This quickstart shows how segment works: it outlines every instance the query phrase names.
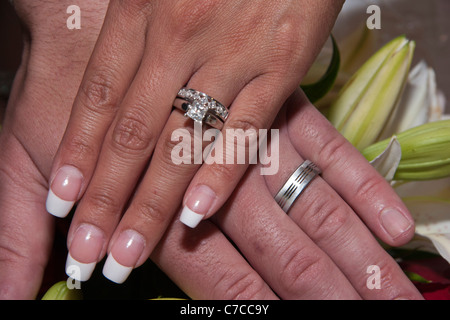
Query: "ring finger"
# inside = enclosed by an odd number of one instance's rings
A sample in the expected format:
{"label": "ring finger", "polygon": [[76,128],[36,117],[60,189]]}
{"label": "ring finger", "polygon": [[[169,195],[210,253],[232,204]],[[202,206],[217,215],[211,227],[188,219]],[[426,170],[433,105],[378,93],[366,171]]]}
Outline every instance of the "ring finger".
{"label": "ring finger", "polygon": [[[108,250],[109,254],[103,270],[105,276],[111,280],[120,283],[125,281],[131,271],[145,261],[161,238],[181,203],[185,191],[190,181],[202,162],[198,160],[198,155],[202,161],[204,148],[209,142],[203,142],[203,129],[210,128],[194,126],[192,120],[182,116],[178,110],[174,110],[164,128],[157,145],[148,169],[141,181],[137,190],[128,208],[111,238],[111,242]],[[229,88],[225,91],[221,91],[224,103],[229,104],[239,89],[238,85],[229,83],[224,77],[214,77],[214,71],[205,69],[193,76],[189,84],[207,92],[219,92],[218,88]],[[212,128],[211,137],[216,135],[218,131]],[[200,80],[209,78],[208,82]],[[133,247],[129,243],[134,243]]]}

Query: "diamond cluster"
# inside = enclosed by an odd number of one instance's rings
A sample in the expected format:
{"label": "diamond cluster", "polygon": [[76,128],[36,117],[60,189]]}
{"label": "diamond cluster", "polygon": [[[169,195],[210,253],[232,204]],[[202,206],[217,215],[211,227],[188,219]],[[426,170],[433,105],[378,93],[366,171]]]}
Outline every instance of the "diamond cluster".
{"label": "diamond cluster", "polygon": [[228,112],[226,108],[221,104],[206,94],[192,89],[183,88],[178,92],[178,97],[187,100],[189,103],[189,107],[185,115],[189,117],[195,121],[202,122],[206,117],[208,112],[220,117],[224,122],[228,116]]}

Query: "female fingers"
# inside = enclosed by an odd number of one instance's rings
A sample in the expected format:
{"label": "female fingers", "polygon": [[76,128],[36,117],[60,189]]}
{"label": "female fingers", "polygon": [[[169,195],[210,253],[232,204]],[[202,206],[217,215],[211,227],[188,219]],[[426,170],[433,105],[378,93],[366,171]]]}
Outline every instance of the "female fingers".
{"label": "female fingers", "polygon": [[[244,140],[258,144],[260,130],[269,128],[285,100],[296,88],[328,36],[335,18],[342,4],[340,1],[315,3],[308,1],[271,3],[272,6],[260,3],[256,5],[252,3],[251,10],[247,11],[243,9],[235,13],[236,17],[245,16],[247,22],[252,20],[252,14],[259,11],[261,19],[253,25],[251,31],[247,30],[248,23],[236,24],[238,30],[236,39],[224,49],[234,48],[227,57],[231,59],[238,57],[241,63],[241,69],[251,73],[248,78],[236,77],[245,81],[241,90],[234,100],[230,108],[230,114],[224,125],[223,132],[226,154],[219,163],[215,162],[208,166],[202,166],[194,177],[187,190],[183,202],[183,212],[181,218],[190,221],[198,221],[211,217],[226,201],[248,168],[249,161],[255,154]],[[234,149],[243,149],[243,161],[233,154]],[[193,222],[190,227],[196,227]]]}
{"label": "female fingers", "polygon": [[[224,129],[239,130],[268,128],[284,100],[298,83],[326,37],[332,23],[327,22],[327,28],[319,29],[310,28],[303,38],[294,27],[296,22],[304,22],[291,11],[301,9],[322,16],[321,8],[294,3],[270,6],[260,3],[256,7],[245,1],[231,4],[227,1],[202,3],[157,1],[131,1],[125,6],[123,1],[111,1],[106,21],[81,87],[67,131],[55,161],[47,204],[48,210],[59,217],[67,214],[74,202],[83,197],[77,208],[69,236],[69,263],[77,263],[89,272],[106,251],[112,233],[128,204],[133,208],[133,192],[152,155],[159,136],[168,118],[177,91],[186,83],[196,89],[205,91],[232,109]],[[202,168],[187,193],[182,220],[193,226],[201,219],[214,213],[226,200],[248,167],[235,164],[223,164]],[[158,239],[173,211],[173,203],[164,198],[167,204],[158,206],[168,210],[167,217],[161,218],[151,244]],[[153,195],[145,203],[151,203],[144,212],[153,211],[153,216],[161,216],[161,210],[154,210],[157,196]],[[210,67],[226,80],[211,82],[211,73],[201,72]],[[168,180],[168,186],[176,189],[175,194],[185,190],[183,184],[174,185]],[[328,20],[334,18],[339,10],[326,10]],[[187,21],[180,26],[180,18],[180,12]],[[262,45],[255,56],[254,45]],[[143,220],[136,219],[134,225],[144,224]],[[258,14],[263,14],[264,19],[260,22]],[[312,45],[306,51],[304,44]],[[231,16],[236,23],[230,23]],[[111,67],[108,58],[113,60]]]}
{"label": "female fingers", "polygon": [[116,115],[117,110],[137,70],[144,51],[145,41],[144,16],[136,11],[129,15],[120,7],[116,1],[112,1],[107,13],[104,24],[89,62],[73,106],[72,113],[64,136],[54,160],[53,167],[50,178],[50,187],[46,203],[47,211],[57,217],[63,217],[67,216],[75,202],[80,199],[89,184],[97,163],[104,137]]}
{"label": "female fingers", "polygon": [[[173,135],[184,130],[190,141],[192,130],[192,122],[175,109],[167,122],[158,119],[166,117],[164,108],[160,108],[158,113],[152,112],[151,108],[141,108],[134,104],[136,91],[143,93],[150,88],[140,86],[147,81],[135,81],[123,101],[122,107],[105,138],[99,160],[103,164],[97,167],[88,187],[75,212],[68,238],[69,254],[67,266],[75,265],[86,269],[84,280],[88,279],[95,263],[101,259],[107,250],[112,251],[106,265],[105,272],[112,281],[123,282],[126,277],[115,275],[143,263],[160,239],[180,204],[186,187],[199,165],[193,161],[186,165],[178,163],[173,157],[173,150],[176,145],[173,140]],[[217,85],[213,80],[208,83],[210,88],[218,88],[225,79],[216,76]],[[86,245],[84,240],[88,236],[95,245]],[[131,247],[126,245],[132,237],[135,245]],[[235,93],[232,92],[222,100],[227,101]],[[151,155],[152,160],[147,170],[147,162]],[[222,87],[233,88],[228,82]],[[143,72],[142,77],[147,77],[149,73]],[[125,143],[117,143],[120,137]],[[140,71],[135,79],[141,77]],[[202,153],[202,141],[200,147]]]}

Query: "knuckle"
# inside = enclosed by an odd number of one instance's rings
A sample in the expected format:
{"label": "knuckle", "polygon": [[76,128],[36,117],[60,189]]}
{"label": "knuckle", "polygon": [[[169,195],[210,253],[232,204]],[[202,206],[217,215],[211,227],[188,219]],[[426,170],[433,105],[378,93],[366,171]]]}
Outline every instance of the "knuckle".
{"label": "knuckle", "polygon": [[137,111],[125,113],[118,121],[114,128],[112,136],[112,140],[114,147],[126,153],[139,152],[146,151],[149,147],[154,139],[154,135],[149,125],[144,121],[145,117],[140,116]]}
{"label": "knuckle", "polygon": [[[383,294],[387,299],[391,299],[395,298],[399,295],[403,288],[399,290],[399,274],[398,265],[392,262],[392,263],[386,260],[378,261],[373,264],[379,268],[379,282],[380,286],[383,290]],[[367,288],[367,279],[371,274],[367,268],[366,273],[363,273],[364,277],[361,281]]]}
{"label": "knuckle", "polygon": [[0,262],[5,265],[14,266],[27,266],[32,262],[33,266],[37,272],[43,271],[45,269],[46,261],[45,254],[35,255],[33,251],[34,246],[25,235],[20,232],[17,234],[9,230],[13,230],[17,231],[21,227],[9,225],[10,228],[6,228],[0,237]]}
{"label": "knuckle", "polygon": [[335,235],[348,226],[350,221],[350,212],[338,202],[328,198],[324,199],[324,196],[318,196],[311,199],[312,205],[307,208],[308,214],[304,216],[305,223],[309,231],[310,236],[317,241],[328,239],[333,235]]}
{"label": "knuckle", "polygon": [[314,250],[306,248],[307,247],[301,248],[297,245],[294,244],[284,251],[280,258],[280,269],[282,270],[279,276],[281,288],[283,292],[295,294],[302,291],[307,291],[311,287],[326,273],[324,261]]}
{"label": "knuckle", "polygon": [[214,168],[210,168],[209,172],[213,175],[212,181],[234,181],[236,178],[236,174],[235,167],[233,164],[225,163],[221,164],[215,164],[209,165],[209,167],[214,166]]}
{"label": "knuckle", "polygon": [[241,130],[246,134],[258,134],[259,130],[259,129],[264,127],[262,121],[253,114],[244,114],[244,113],[239,115],[239,117],[230,118],[227,124],[227,128],[234,130]]}
{"label": "knuckle", "polygon": [[[242,155],[251,160],[255,155],[256,149],[259,137],[259,129],[263,127],[261,121],[249,115],[243,115],[236,119],[230,119],[227,125],[225,137],[225,154],[227,158],[233,156],[238,159],[228,159],[227,162],[233,160],[233,163],[242,163]],[[230,166],[230,168],[224,167],[223,170],[232,169]],[[227,175],[226,171],[223,175]]]}
{"label": "knuckle", "polygon": [[321,144],[317,158],[323,161],[317,161],[321,163],[321,168],[323,171],[327,170],[328,166],[334,163],[335,164],[342,161],[342,159],[347,159],[346,154],[346,149],[347,141],[340,136],[335,136],[325,141]]}
{"label": "knuckle", "polygon": [[[143,23],[147,20],[152,19],[153,15],[156,4],[162,1],[154,0],[112,0],[108,2],[110,3],[109,8],[115,15],[118,20],[131,21],[138,21]],[[117,10],[111,10],[112,7]]]}
{"label": "knuckle", "polygon": [[371,201],[375,197],[379,196],[379,195],[386,185],[385,181],[380,177],[374,175],[370,176],[365,176],[356,183],[356,188],[355,201],[365,201],[363,202]]}
{"label": "knuckle", "polygon": [[117,199],[119,199],[111,195],[103,189],[99,188],[85,196],[86,197],[82,200],[86,202],[86,207],[89,208],[89,211],[92,212],[94,217],[99,217],[107,215],[111,215],[112,212],[116,212],[121,206]]}
{"label": "knuckle", "polygon": [[[184,157],[188,157],[191,159],[184,159],[189,163],[194,163],[194,156],[192,151],[196,152],[193,143],[193,139],[195,139],[194,132],[193,128],[189,128],[178,128],[168,134],[162,135],[158,141],[157,149],[158,153],[162,157],[158,157],[164,164],[170,167],[175,166],[176,161],[173,160],[173,152],[177,150],[182,150],[183,154],[177,156]],[[191,152],[184,153],[185,150],[191,150]]]}
{"label": "knuckle", "polygon": [[154,1],[144,0],[115,0],[122,8],[126,8],[131,6],[135,6],[140,9],[146,7],[152,3]]}
{"label": "knuckle", "polygon": [[17,243],[16,239],[8,239],[8,240],[0,242],[0,261],[3,262],[10,264],[14,264],[24,262],[22,261],[27,260],[27,256],[23,254],[21,254],[17,248],[17,244],[14,248],[7,245],[9,243],[13,243],[18,244]]}
{"label": "knuckle", "polygon": [[[211,21],[215,15],[214,14],[219,4],[219,1],[211,0],[198,0],[196,1],[177,1],[172,10],[172,16],[171,33],[175,39],[183,41],[187,40],[191,38]],[[183,21],[183,24],[178,22]]]}
{"label": "knuckle", "polygon": [[89,139],[89,135],[87,135],[82,132],[73,136],[66,141],[64,143],[65,152],[67,152],[75,163],[84,163],[92,159],[97,153],[97,151],[94,143]]}
{"label": "knuckle", "polygon": [[160,204],[164,202],[158,199],[150,198],[136,204],[135,207],[136,213],[140,221],[144,221],[144,223],[148,223],[152,224],[156,223],[158,224],[163,223],[167,220],[169,216],[167,210],[163,208],[164,207]]}
{"label": "knuckle", "polygon": [[243,272],[237,273],[233,272],[225,275],[221,280],[218,286],[223,288],[223,298],[227,300],[248,300],[259,299],[264,296],[265,283],[260,277],[255,274],[247,272],[241,273]]}
{"label": "knuckle", "polygon": [[275,37],[274,45],[272,47],[272,51],[274,59],[273,67],[276,67],[280,72],[284,73],[298,69],[298,65],[304,47],[301,33],[298,28],[298,21],[289,17],[282,20],[279,25]]}
{"label": "knuckle", "polygon": [[109,113],[113,111],[117,108],[117,104],[118,98],[113,87],[113,78],[110,71],[100,70],[96,70],[93,75],[83,82],[80,88],[80,92],[82,95],[82,100],[83,106],[89,111],[96,114],[100,113],[101,114]]}

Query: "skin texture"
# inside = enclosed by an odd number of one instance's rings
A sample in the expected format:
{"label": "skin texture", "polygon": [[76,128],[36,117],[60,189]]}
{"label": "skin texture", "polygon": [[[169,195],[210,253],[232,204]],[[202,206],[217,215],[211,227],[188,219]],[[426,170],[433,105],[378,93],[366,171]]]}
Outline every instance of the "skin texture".
{"label": "skin texture", "polygon": [[[201,299],[277,299],[315,299],[404,298],[419,299],[420,295],[391,258],[383,251],[353,210],[364,213],[360,218],[381,238],[393,244],[405,243],[413,233],[410,229],[397,239],[389,239],[376,218],[384,208],[395,207],[400,210],[406,210],[392,190],[355,151],[305,99],[298,91],[286,104],[274,125],[280,129],[281,150],[280,159],[285,170],[274,176],[262,177],[258,172],[258,167],[248,171],[224,209],[211,221],[205,221],[195,230],[188,229],[177,220],[165,222],[168,229],[161,240],[148,245],[136,265],[140,265],[152,251],[152,259],[191,297]],[[86,31],[69,34],[59,13],[71,4],[62,1],[57,4],[45,1],[33,9],[16,0],[16,9],[27,29],[22,64],[17,75],[0,138],[1,152],[0,158],[0,299],[33,299],[38,292],[48,260],[53,239],[54,218],[45,211],[45,200],[51,175],[52,162],[68,122],[73,102],[98,36],[107,5],[101,1],[93,8],[90,0],[79,4],[89,13],[83,21]],[[324,171],[323,178],[314,180],[287,216],[273,201],[273,195],[293,170],[305,157],[319,164]],[[364,269],[370,264],[380,265],[382,277],[382,290],[368,290],[365,284],[367,274]],[[344,156],[357,168],[352,176],[340,173],[343,164],[337,160]],[[159,139],[154,156],[166,157],[165,139]],[[135,223],[131,217],[124,217],[116,232],[131,228]],[[197,167],[182,167],[185,172],[178,173],[180,177],[195,174]],[[183,117],[174,111],[171,115],[175,129]],[[169,126],[160,134],[166,137],[173,129]],[[142,228],[159,228],[151,223],[144,224]],[[237,244],[240,254],[228,239]],[[317,132],[325,132],[326,139]],[[347,175],[347,182],[339,182]],[[140,230],[145,235],[150,230]],[[254,193],[262,195],[255,199]]]}
{"label": "skin texture", "polygon": [[[420,295],[406,278],[403,272],[379,244],[348,204],[321,178],[316,178],[295,203],[287,216],[274,201],[273,197],[290,174],[305,157],[312,158],[320,146],[312,147],[310,152],[299,151],[298,147],[303,141],[296,136],[289,137],[298,128],[312,126],[326,133],[336,143],[341,142],[342,152],[351,154],[353,149],[305,98],[299,91],[289,99],[276,121],[275,128],[280,128],[280,167],[286,168],[279,175],[261,176],[257,165],[248,172],[228,203],[213,219],[214,223],[206,221],[193,231],[184,227],[180,222],[174,221],[163,241],[158,246],[151,257],[193,298],[229,298],[256,299],[269,298],[267,285],[281,299],[421,299]],[[369,219],[371,208],[369,204],[374,205],[360,187],[355,185],[353,205],[364,204],[368,212],[365,221],[376,229],[377,223]],[[233,255],[228,256],[230,248],[226,246],[222,233],[231,238],[258,276],[248,270],[248,264],[230,269],[229,264],[241,265],[243,262]],[[366,285],[369,265],[380,265],[382,290],[370,290]],[[355,155],[349,162],[365,171],[363,181],[367,183],[378,181],[378,177],[360,156]],[[378,190],[384,194],[384,206],[403,206],[380,181]],[[220,279],[219,283],[213,289],[207,285],[190,286],[191,277],[205,279],[214,284]],[[334,162],[339,155],[318,160],[323,165]],[[312,146],[319,141],[310,141]],[[245,281],[233,282],[237,278]],[[185,264],[188,259],[193,264]]]}
{"label": "skin texture", "polygon": [[[103,27],[80,86],[63,140],[55,157],[50,179],[54,179],[60,167],[69,166],[77,169],[83,181],[73,192],[72,200],[80,200],[69,234],[69,248],[76,232],[81,225],[87,225],[103,234],[102,250],[84,254],[74,246],[69,252],[82,263],[91,263],[101,258],[119,235],[116,227],[123,214],[133,229],[143,235],[146,248],[153,248],[162,236],[181,202],[187,207],[198,204],[196,213],[207,218],[214,214],[226,201],[247,169],[248,165],[219,164],[197,167],[195,174],[187,174],[184,168],[175,165],[157,150],[157,144],[162,145],[161,149],[173,149],[173,143],[160,137],[163,132],[192,125],[191,121],[170,113],[177,92],[184,85],[207,93],[230,108],[231,112],[223,130],[269,128],[282,104],[298,85],[327,38],[343,1],[258,1],[146,1],[110,1]],[[144,196],[133,199],[125,211],[136,188],[148,190]],[[151,232],[139,232],[140,225],[147,225],[146,230]],[[151,156],[151,167],[146,169]]]}

